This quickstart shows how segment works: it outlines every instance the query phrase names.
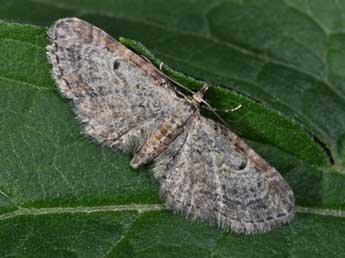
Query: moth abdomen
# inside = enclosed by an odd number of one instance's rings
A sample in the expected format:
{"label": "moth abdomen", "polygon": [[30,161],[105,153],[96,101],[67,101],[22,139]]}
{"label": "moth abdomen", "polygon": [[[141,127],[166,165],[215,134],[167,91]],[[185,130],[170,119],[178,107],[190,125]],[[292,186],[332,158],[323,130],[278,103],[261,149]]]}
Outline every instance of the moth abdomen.
{"label": "moth abdomen", "polygon": [[131,161],[131,165],[133,168],[137,168],[145,164],[147,164],[154,160],[160,153],[166,149],[169,145],[183,130],[183,125],[185,121],[181,121],[181,119],[174,117],[169,117],[163,121],[161,125],[155,130],[153,132],[148,138],[141,148],[137,151]]}

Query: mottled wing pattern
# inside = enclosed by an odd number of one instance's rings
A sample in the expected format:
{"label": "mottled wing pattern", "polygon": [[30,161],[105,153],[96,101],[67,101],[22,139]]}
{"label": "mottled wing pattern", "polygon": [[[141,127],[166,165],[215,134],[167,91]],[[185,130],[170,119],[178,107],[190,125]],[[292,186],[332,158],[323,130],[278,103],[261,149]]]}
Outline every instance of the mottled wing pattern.
{"label": "mottled wing pattern", "polygon": [[160,158],[156,160],[155,174],[161,185],[161,194],[171,208],[188,216],[206,219],[225,228],[230,228],[237,232],[252,233],[269,231],[273,227],[290,221],[294,215],[294,196],[288,185],[277,171],[271,167],[236,135],[220,124],[211,120],[204,118],[197,113],[185,127],[185,132],[179,136],[169,150],[162,154]]}
{"label": "mottled wing pattern", "polygon": [[48,57],[53,67],[52,72],[59,89],[63,95],[72,100],[76,115],[83,125],[85,133],[103,144],[125,151],[132,150],[143,144],[148,135],[158,126],[164,117],[173,113],[177,102],[181,101],[176,95],[170,84],[157,71],[154,66],[126,48],[103,31],[92,25],[76,18],[66,18],[58,21],[49,29],[48,33],[51,43],[48,47]]}
{"label": "mottled wing pattern", "polygon": [[[53,67],[52,74],[62,94],[73,101],[74,111],[84,127],[84,133],[102,143],[117,149],[134,152],[138,155],[142,152],[149,157],[153,153],[155,177],[161,182],[161,194],[171,208],[192,217],[203,218],[235,231],[249,233],[268,231],[273,227],[290,221],[294,214],[294,199],[292,191],[277,171],[269,165],[232,132],[220,124],[208,119],[201,117],[195,102],[195,109],[187,100],[177,97],[172,85],[156,69],[153,65],[126,48],[97,27],[76,18],[68,18],[57,21],[48,31],[51,43],[48,47],[48,57]],[[165,142],[165,135],[169,141]],[[138,166],[146,162],[139,162]],[[172,136],[168,137],[171,130]]]}

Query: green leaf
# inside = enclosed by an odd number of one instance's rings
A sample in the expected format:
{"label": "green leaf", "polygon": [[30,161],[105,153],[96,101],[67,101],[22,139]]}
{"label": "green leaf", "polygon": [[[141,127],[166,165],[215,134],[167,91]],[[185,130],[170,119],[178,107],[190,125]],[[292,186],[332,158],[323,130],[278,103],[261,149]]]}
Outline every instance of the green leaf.
{"label": "green leaf", "polygon": [[132,170],[128,165],[130,157],[99,146],[82,137],[79,126],[72,113],[68,102],[59,95],[50,76],[50,66],[46,60],[45,47],[47,43],[46,28],[2,22],[0,26],[0,257],[255,257],[344,257],[345,253],[345,201],[344,155],[345,151],[345,111],[343,31],[345,24],[341,14],[345,9],[345,3],[335,2],[294,0],[194,1],[58,1],[47,0],[25,1],[0,1],[0,19],[48,26],[60,17],[77,16],[92,22],[116,37],[123,36],[142,42],[152,53],[138,42],[126,40],[126,44],[156,63],[164,62],[164,72],[194,90],[207,81],[212,86],[206,97],[211,105],[218,108],[230,108],[242,103],[242,108],[238,111],[221,115],[228,124],[285,176],[295,193],[299,213],[291,224],[262,235],[245,236],[223,231],[205,222],[188,219],[165,210],[159,199],[159,187],[148,169]]}

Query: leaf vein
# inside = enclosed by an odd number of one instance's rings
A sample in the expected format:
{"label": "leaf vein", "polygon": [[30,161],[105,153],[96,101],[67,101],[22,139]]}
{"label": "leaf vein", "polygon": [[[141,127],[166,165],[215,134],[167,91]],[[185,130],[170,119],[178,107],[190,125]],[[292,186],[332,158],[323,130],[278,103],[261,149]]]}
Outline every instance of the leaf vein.
{"label": "leaf vein", "polygon": [[61,207],[39,208],[20,208],[15,211],[7,213],[0,215],[0,221],[10,219],[19,216],[27,215],[28,216],[46,215],[50,214],[81,213],[111,212],[135,211],[139,213],[143,213],[147,212],[154,211],[166,210],[166,207],[162,204],[130,204],[126,205],[115,205],[92,207]]}
{"label": "leaf vein", "polygon": [[12,83],[16,84],[20,84],[24,85],[29,86],[38,90],[43,91],[52,91],[52,89],[50,88],[45,87],[41,87],[37,85],[27,82],[22,81],[17,79],[9,78],[2,75],[0,75],[0,79],[11,82]]}

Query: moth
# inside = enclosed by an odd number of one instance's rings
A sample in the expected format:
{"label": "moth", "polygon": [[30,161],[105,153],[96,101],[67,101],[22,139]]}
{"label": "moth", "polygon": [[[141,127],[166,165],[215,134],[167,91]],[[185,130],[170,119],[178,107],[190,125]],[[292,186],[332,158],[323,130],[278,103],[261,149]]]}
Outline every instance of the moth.
{"label": "moth", "polygon": [[220,123],[204,117],[200,113],[200,104],[202,100],[202,91],[183,98],[176,92],[174,82],[169,80],[152,64],[127,48],[100,29],[78,18],[65,18],[59,20],[49,28],[48,35],[51,43],[47,47],[49,60],[52,65],[52,75],[61,94],[72,101],[75,114],[81,124],[83,133],[99,142],[115,150],[128,152],[134,155],[130,163],[134,169],[151,163],[154,175],[160,184],[160,193],[167,206],[176,212],[194,218],[204,219],[223,228],[246,234],[264,232],[290,221],[294,216],[294,197],[293,193],[281,175],[234,133]]}

